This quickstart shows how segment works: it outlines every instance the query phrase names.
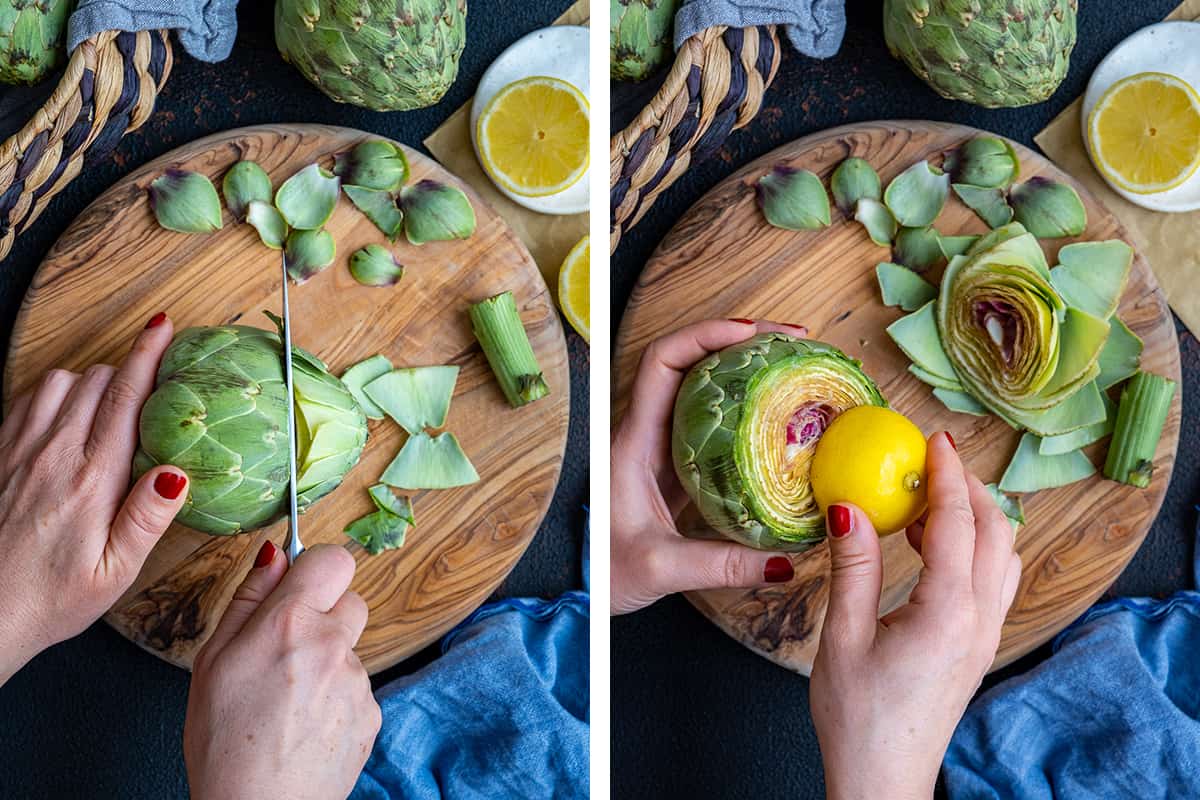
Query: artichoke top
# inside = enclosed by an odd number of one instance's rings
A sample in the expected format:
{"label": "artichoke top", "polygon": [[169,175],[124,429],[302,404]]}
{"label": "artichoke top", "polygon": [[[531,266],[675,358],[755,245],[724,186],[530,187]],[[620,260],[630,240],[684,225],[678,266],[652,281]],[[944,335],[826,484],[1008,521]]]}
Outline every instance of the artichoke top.
{"label": "artichoke top", "polygon": [[884,32],[889,51],[942,96],[988,107],[1016,107],[1048,100],[1067,74],[1070,56],[1076,40],[1077,0],[884,0]]}
{"label": "artichoke top", "polygon": [[275,37],[282,56],[331,99],[379,111],[422,108],[437,103],[454,82],[465,41],[466,0],[277,0],[275,10]]}
{"label": "artichoke top", "polygon": [[861,405],[887,405],[875,384],[852,359],[830,345],[774,333],[762,334],[714,354],[696,364],[684,379],[675,404],[671,449],[678,477],[707,522],[716,531],[743,544],[764,549],[806,550],[824,537],[824,521],[811,492],[809,472],[816,443],[833,418],[849,408]]}
{"label": "artichoke top", "polygon": [[62,64],[66,56],[65,38],[68,18],[74,6],[73,0],[0,0],[0,83],[21,85],[37,83]]}

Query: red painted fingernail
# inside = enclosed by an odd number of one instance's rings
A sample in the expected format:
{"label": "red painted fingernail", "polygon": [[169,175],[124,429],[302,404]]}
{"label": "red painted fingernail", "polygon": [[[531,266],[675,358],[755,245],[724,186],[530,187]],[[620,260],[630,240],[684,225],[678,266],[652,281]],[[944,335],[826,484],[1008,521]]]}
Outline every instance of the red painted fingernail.
{"label": "red painted fingernail", "polygon": [[772,556],[766,563],[764,569],[764,581],[771,583],[777,583],[790,581],[794,576],[794,569],[791,562],[787,557],[779,556]]}
{"label": "red painted fingernail", "polygon": [[957,451],[957,446],[951,434],[947,431],[944,433],[947,440],[953,448]]}
{"label": "red painted fingernail", "polygon": [[154,490],[162,497],[169,500],[174,500],[181,494],[187,484],[187,480],[185,476],[179,473],[171,472],[162,472],[155,479],[153,485]]}
{"label": "red painted fingernail", "polygon": [[274,560],[277,550],[276,546],[270,540],[266,540],[261,547],[255,560],[254,568],[261,568],[267,566]]}
{"label": "red painted fingernail", "polygon": [[849,534],[853,527],[853,515],[848,507],[840,505],[830,505],[827,510],[827,520],[831,535],[835,538],[841,538]]}
{"label": "red painted fingernail", "polygon": [[740,318],[730,318],[729,321],[742,324],[751,325],[756,324],[754,320],[750,319]]}
{"label": "red painted fingernail", "polygon": [[145,329],[150,329],[158,326],[166,322],[167,316],[165,312],[159,312],[152,317],[145,326]]}
{"label": "red painted fingernail", "polygon": [[809,330],[806,326],[802,325],[787,323],[781,323],[788,327],[799,331],[801,336],[807,336]]}

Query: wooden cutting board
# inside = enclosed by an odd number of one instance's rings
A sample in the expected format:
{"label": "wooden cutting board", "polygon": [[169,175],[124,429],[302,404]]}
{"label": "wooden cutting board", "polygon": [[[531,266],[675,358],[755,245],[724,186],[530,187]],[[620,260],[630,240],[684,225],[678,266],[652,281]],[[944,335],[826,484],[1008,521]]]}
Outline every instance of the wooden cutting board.
{"label": "wooden cutting board", "polygon": [[[709,318],[747,317],[806,324],[813,338],[828,342],[861,360],[892,406],[910,417],[925,433],[950,430],[967,465],[986,482],[1000,479],[1020,436],[998,419],[959,415],[946,410],[925,385],[905,371],[909,363],[884,330],[904,312],[881,305],[874,266],[890,258],[889,250],[873,245],[860,225],[833,209],[834,224],[820,231],[797,233],[769,227],[756,207],[754,185],[776,163],[812,170],[827,183],[833,169],[849,155],[867,158],[885,183],[918,160],[940,163],[939,154],[981,131],[962,126],[914,121],[891,121],[844,126],[797,140],[746,166],[713,189],[685,214],[660,245],[640,277],[623,318],[616,343],[616,406],[626,403],[638,359],[650,340],[686,324]],[[1016,537],[1024,571],[993,668],[1001,667],[1047,641],[1093,603],[1118,576],[1140,545],[1159,509],[1171,475],[1180,426],[1180,395],[1177,391],[1155,462],[1157,467],[1151,486],[1143,491],[1095,477],[1071,486],[1024,496],[1028,523]],[[810,673],[827,601],[829,558],[826,544],[792,558],[796,573],[792,583],[759,589],[692,592],[687,597],[698,609],[739,642],[776,663],[803,674]],[[1178,345],[1170,312],[1145,259],[1138,256],[1118,314],[1145,342],[1142,368],[1180,381]],[[1022,163],[1022,179],[1042,174],[1071,184],[1078,190],[1088,211],[1087,240],[1129,238],[1120,223],[1076,182],[1030,149],[1014,143]],[[883,539],[884,579],[880,615],[905,602],[922,564],[901,535]],[[935,225],[944,233],[979,233],[987,229],[968,208],[951,198]],[[679,520],[683,527],[702,525],[693,506]],[[1107,441],[1088,450],[1094,463],[1101,464]],[[1076,239],[1046,242],[1051,264],[1059,247]]]}
{"label": "wooden cutting board", "polygon": [[[405,277],[393,288],[368,288],[355,283],[346,266],[350,253],[371,242],[387,244],[385,237],[343,196],[327,228],[337,241],[337,261],[323,273],[290,291],[295,343],[323,358],[335,374],[377,352],[401,366],[456,364],[461,368],[446,428],[456,434],[481,476],[480,483],[459,489],[413,493],[416,523],[402,549],[371,556],[341,532],[348,522],[374,509],[365,489],[376,481],[405,439],[400,427],[390,420],[373,421],[364,455],[342,485],[301,517],[304,544],[332,543],[350,550],[359,565],[352,587],[366,599],[370,620],[356,650],[372,674],[429,645],[480,605],[507,575],[534,536],[552,498],[567,438],[569,391],[567,352],[559,317],[538,268],[516,235],[471,189],[428,158],[406,148],[414,181],[429,177],[461,187],[471,199],[479,224],[467,241],[412,246],[402,240],[391,247],[405,267]],[[155,312],[168,311],[176,327],[237,323],[273,329],[261,309],[280,312],[279,252],[263,246],[252,226],[235,224],[226,210],[223,229],[211,235],[183,235],[158,228],[147,203],[147,185],[169,167],[199,171],[218,184],[226,169],[240,158],[258,161],[278,184],[314,160],[330,167],[332,155],[372,135],[328,125],[242,127],[187,144],[131,173],[92,203],[58,240],[35,275],[14,328],[4,379],[5,407],[52,366],[78,370],[97,362],[119,363],[136,333]],[[261,531],[232,537],[212,537],[174,524],[156,546],[133,587],[105,617],[113,627],[139,645],[169,662],[188,668],[250,566],[265,537],[283,545],[286,521]],[[511,289],[552,394],[518,411],[509,408],[471,332],[467,305]]]}

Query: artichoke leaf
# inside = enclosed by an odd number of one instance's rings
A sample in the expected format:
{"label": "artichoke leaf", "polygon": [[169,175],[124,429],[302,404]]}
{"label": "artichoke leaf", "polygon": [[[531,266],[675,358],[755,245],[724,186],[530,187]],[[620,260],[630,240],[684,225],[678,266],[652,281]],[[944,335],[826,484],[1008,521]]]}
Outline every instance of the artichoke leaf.
{"label": "artichoke leaf", "polygon": [[819,178],[810,171],[778,165],[760,178],[756,185],[757,202],[767,222],[774,227],[797,231],[818,229],[828,226],[831,220],[829,200],[824,186]]}
{"label": "artichoke leaf", "polygon": [[939,234],[938,239],[939,247],[943,256],[948,260],[956,256],[963,255],[974,246],[980,237],[976,235],[946,236]]}
{"label": "artichoke leaf", "polygon": [[1101,422],[1107,416],[1101,393],[1094,381],[1085,385],[1071,396],[1048,409],[1029,411],[1008,407],[998,412],[1001,416],[1041,437],[1063,434]]}
{"label": "artichoke leaf", "polygon": [[150,204],[159,225],[166,229],[184,233],[207,233],[222,229],[220,201],[215,188],[207,177],[191,171],[169,169],[152,182],[148,190]]}
{"label": "artichoke leaf", "polygon": [[1037,238],[1056,238],[1081,235],[1086,228],[1087,218],[1085,209],[1079,196],[1071,186],[1038,176],[1010,189],[1008,200],[1013,210],[1014,218]]}
{"label": "artichoke leaf", "polygon": [[410,522],[401,517],[384,510],[378,510],[352,522],[344,528],[344,534],[362,546],[370,555],[377,555],[385,550],[396,549],[403,545]]}
{"label": "artichoke leaf", "polygon": [[403,229],[403,215],[397,203],[397,198],[390,192],[346,185],[342,187],[348,198],[390,241],[396,241]]}
{"label": "artichoke leaf", "polygon": [[478,482],[480,477],[452,433],[444,432],[433,438],[423,431],[411,435],[396,457],[387,468],[380,480],[387,485],[409,490],[453,488]]}
{"label": "artichoke leaf", "polygon": [[997,487],[1003,492],[1026,493],[1065,486],[1096,474],[1096,468],[1084,454],[1078,450],[1059,455],[1046,456],[1039,453],[1040,442],[1037,436],[1027,433],[1022,436],[1018,448]]}
{"label": "artichoke leaf", "polygon": [[924,160],[911,166],[891,181],[884,192],[884,202],[900,225],[913,228],[922,228],[934,222],[944,206],[949,191],[950,177]]}
{"label": "artichoke leaf", "polygon": [[980,136],[969,140],[945,155],[943,165],[955,184],[964,184],[981,188],[1006,188],[1019,177],[1020,169],[1019,159],[1011,144],[1006,140],[995,137]]}
{"label": "artichoke leaf", "polygon": [[895,262],[917,272],[924,272],[939,262],[942,257],[942,249],[938,232],[931,227],[917,228],[903,227],[894,239],[893,258]]}
{"label": "artichoke leaf", "polygon": [[341,179],[343,187],[354,186],[371,190],[396,191],[409,177],[409,165],[403,149],[390,141],[379,139],[372,139],[361,142],[349,151],[335,154],[333,173]]}
{"label": "artichoke leaf", "polygon": [[891,306],[898,306],[906,311],[914,311],[936,298],[937,289],[922,277],[906,267],[887,262],[880,262],[875,269],[884,305]]}
{"label": "artichoke leaf", "polygon": [[870,198],[861,198],[856,205],[854,219],[863,225],[872,241],[883,248],[891,245],[898,229],[897,223],[889,210],[880,201]]}
{"label": "artichoke leaf", "polygon": [[915,364],[908,365],[908,371],[923,382],[931,386],[961,393],[965,391],[960,382],[956,379],[951,379],[936,375],[927,371]]}
{"label": "artichoke leaf", "polygon": [[935,387],[932,392],[937,399],[948,409],[953,412],[977,416],[986,416],[989,412],[987,408],[970,395],[962,392],[939,387]]}
{"label": "artichoke leaf", "polygon": [[282,249],[286,241],[289,232],[286,222],[276,208],[271,204],[257,200],[253,200],[248,203],[245,218],[247,223],[254,227],[264,245],[276,250]]}
{"label": "artichoke leaf", "polygon": [[474,232],[477,224],[475,212],[466,194],[459,188],[442,184],[426,178],[413,186],[406,187],[401,191],[399,202],[403,216],[403,224],[406,237],[411,244],[420,245],[430,242],[446,241],[469,238]]}
{"label": "artichoke leaf", "polygon": [[272,185],[269,177],[263,168],[255,162],[243,160],[234,164],[226,173],[222,181],[222,193],[227,207],[236,219],[245,219],[251,202],[256,201],[270,204],[272,200]]}
{"label": "artichoke leaf", "polygon": [[1061,248],[1058,255],[1059,265],[1051,269],[1051,282],[1066,304],[1080,309],[1096,317],[1107,320],[1115,312],[1129,277],[1133,256],[1132,248],[1120,239],[1100,242],[1084,242],[1067,245]]}
{"label": "artichoke leaf", "polygon": [[927,372],[945,379],[956,380],[956,373],[943,347],[935,319],[935,311],[936,301],[930,301],[915,312],[900,318],[886,329],[890,337],[912,362]]}
{"label": "artichoke leaf", "polygon": [[324,230],[293,229],[288,235],[284,245],[284,264],[290,278],[297,284],[303,283],[332,264],[336,253],[336,247],[332,235]]}
{"label": "artichoke leaf", "polygon": [[994,229],[1005,226],[1013,220],[1014,212],[1007,202],[1005,192],[1001,189],[983,188],[957,183],[952,186],[953,190],[963,203],[969,207],[985,224]]}
{"label": "artichoke leaf", "polygon": [[404,275],[404,268],[390,251],[380,245],[371,243],[351,254],[349,269],[352,276],[361,285],[375,287],[390,286],[396,284]]}
{"label": "artichoke leaf", "polygon": [[397,496],[387,484],[379,483],[368,488],[368,494],[379,510],[386,511],[403,519],[411,526],[416,527],[411,499],[407,496]]}
{"label": "artichoke leaf", "polygon": [[354,397],[369,419],[379,420],[384,418],[385,412],[368,397],[363,389],[366,384],[383,375],[393,370],[393,365],[383,354],[376,354],[349,367],[340,378],[342,382]]}
{"label": "artichoke leaf", "polygon": [[881,181],[875,170],[866,160],[856,157],[849,157],[842,161],[832,174],[830,184],[835,203],[844,216],[849,217],[854,214],[859,201],[866,198],[876,201],[881,201]]}
{"label": "artichoke leaf", "polygon": [[1109,333],[1109,323],[1075,308],[1067,308],[1060,329],[1060,344],[1056,369],[1050,380],[1040,392],[1041,396],[1049,400],[1057,398],[1074,391],[1080,386],[1096,378],[1099,373],[1098,359]]}
{"label": "artichoke leaf", "polygon": [[291,228],[302,230],[314,230],[322,228],[332,215],[337,201],[340,182],[338,178],[322,169],[318,164],[311,164],[287,179],[275,193],[275,205]]}
{"label": "artichoke leaf", "polygon": [[1064,434],[1041,438],[1039,446],[1039,454],[1047,456],[1060,455],[1084,448],[1110,435],[1115,425],[1117,406],[1103,391],[1101,397],[1105,407],[1106,415],[1103,421]]}
{"label": "artichoke leaf", "polygon": [[1098,359],[1100,371],[1096,381],[1100,389],[1107,389],[1134,375],[1138,371],[1144,343],[1118,318],[1114,316],[1110,320],[1110,328],[1108,337]]}
{"label": "artichoke leaf", "polygon": [[[439,428],[445,425],[459,370],[458,366],[452,365],[396,369],[365,384],[364,389],[366,396],[410,434],[416,434],[427,428]],[[434,488],[430,487],[410,487],[415,488]]]}
{"label": "artichoke leaf", "polygon": [[1013,497],[1003,493],[995,483],[984,485],[1008,520],[1013,530],[1014,536],[1018,531],[1020,526],[1025,524],[1025,518],[1023,504],[1019,496]]}

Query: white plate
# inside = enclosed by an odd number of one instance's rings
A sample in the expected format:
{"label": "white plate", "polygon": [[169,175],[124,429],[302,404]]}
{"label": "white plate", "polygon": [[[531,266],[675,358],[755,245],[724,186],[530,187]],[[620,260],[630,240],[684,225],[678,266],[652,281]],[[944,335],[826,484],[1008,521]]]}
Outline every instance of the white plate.
{"label": "white plate", "polygon": [[[471,112],[470,131],[477,158],[480,153],[475,131],[477,120],[492,98],[504,87],[515,81],[534,76],[554,77],[572,84],[590,100],[588,70],[589,35],[587,27],[562,25],[548,27],[528,34],[506,49],[485,72],[477,88]],[[587,212],[589,205],[590,168],[575,184],[560,193],[543,197],[522,197],[497,184],[498,190],[520,205],[539,213],[559,215]]]}
{"label": "white plate", "polygon": [[[1119,80],[1138,73],[1152,71],[1166,73],[1182,79],[1194,87],[1200,87],[1200,22],[1171,21],[1151,25],[1136,32],[1124,40],[1102,61],[1093,74],[1084,95],[1082,111],[1083,140],[1086,148],[1088,116],[1106,90]],[[1178,212],[1200,209],[1200,170],[1181,185],[1164,192],[1146,195],[1129,192],[1109,182],[1111,188],[1130,202],[1152,210]]]}

